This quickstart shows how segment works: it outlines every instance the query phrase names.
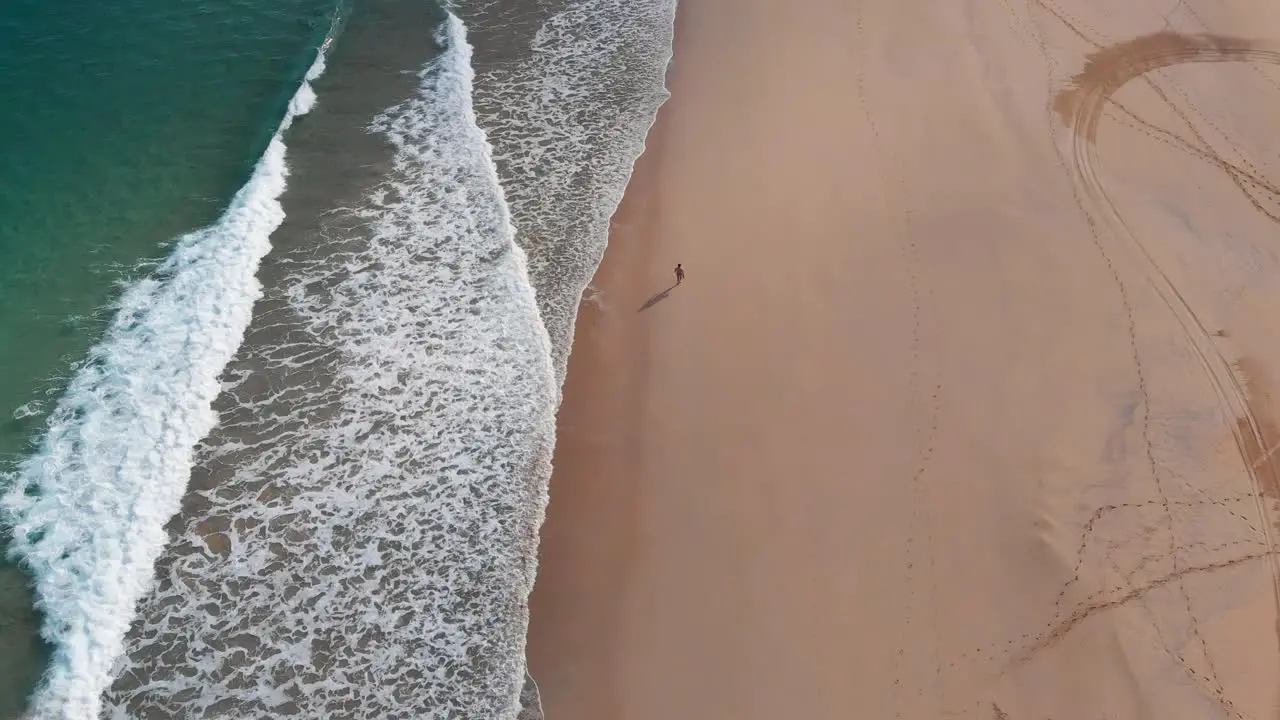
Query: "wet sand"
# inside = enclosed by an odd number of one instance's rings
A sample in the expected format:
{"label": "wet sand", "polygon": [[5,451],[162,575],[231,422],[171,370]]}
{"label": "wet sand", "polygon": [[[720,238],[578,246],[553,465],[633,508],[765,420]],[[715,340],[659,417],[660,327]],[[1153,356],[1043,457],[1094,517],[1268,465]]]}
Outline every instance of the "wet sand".
{"label": "wet sand", "polygon": [[[1137,2],[1117,11],[1101,0],[881,3],[816,0],[780,11],[766,0],[682,0],[668,101],[648,142],[580,319],[567,382],[529,639],[530,665],[552,720],[726,718],[1272,718],[1280,716],[1280,628],[1277,623],[1275,383],[1280,374],[1279,164],[1272,139],[1280,116],[1280,10],[1249,2]],[[676,261],[688,268],[688,281],[667,293]]]}

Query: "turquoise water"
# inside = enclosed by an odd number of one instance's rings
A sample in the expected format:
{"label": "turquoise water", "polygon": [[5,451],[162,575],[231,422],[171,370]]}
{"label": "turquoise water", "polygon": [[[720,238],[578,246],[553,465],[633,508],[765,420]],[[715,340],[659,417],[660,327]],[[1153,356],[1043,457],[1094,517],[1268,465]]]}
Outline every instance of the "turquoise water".
{"label": "turquoise water", "polygon": [[[146,272],[146,263],[164,257],[169,240],[215,220],[260,156],[329,27],[335,0],[117,0],[113,2],[9,0],[0,5],[0,318],[0,473],[11,466],[37,434],[62,382],[103,329],[122,282]],[[13,566],[0,567],[0,718],[15,716],[36,678],[42,649],[35,639],[26,580]]]}
{"label": "turquoise water", "polygon": [[[12,551],[32,574],[0,566],[0,720],[28,708],[33,718],[224,717],[508,716],[523,682],[527,600],[550,470],[555,404],[579,299],[604,249],[609,221],[665,90],[675,0],[475,0],[447,19],[432,0],[223,0],[125,0],[126,5],[47,7],[23,0],[0,7],[0,168],[0,486],[0,517],[13,523]],[[36,639],[31,580],[43,605],[50,649]],[[315,52],[341,9],[344,31]]]}

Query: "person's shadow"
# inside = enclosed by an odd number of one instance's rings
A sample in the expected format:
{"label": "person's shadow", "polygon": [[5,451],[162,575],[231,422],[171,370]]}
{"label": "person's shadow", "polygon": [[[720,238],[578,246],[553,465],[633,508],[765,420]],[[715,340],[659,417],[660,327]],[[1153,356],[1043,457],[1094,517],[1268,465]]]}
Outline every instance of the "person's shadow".
{"label": "person's shadow", "polygon": [[637,312],[642,312],[652,307],[667,298],[672,290],[674,290],[680,283],[676,283],[652,296],[639,308]]}

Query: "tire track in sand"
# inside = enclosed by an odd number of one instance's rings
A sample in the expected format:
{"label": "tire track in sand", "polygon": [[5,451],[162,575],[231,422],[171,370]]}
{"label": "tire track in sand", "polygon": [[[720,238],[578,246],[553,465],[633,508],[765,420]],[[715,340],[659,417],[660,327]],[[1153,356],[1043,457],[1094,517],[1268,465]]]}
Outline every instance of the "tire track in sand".
{"label": "tire track in sand", "polygon": [[[1140,429],[1147,466],[1169,529],[1168,550],[1175,563],[1174,572],[1178,570],[1176,556],[1176,539],[1170,502],[1155,459],[1150,430],[1151,422],[1151,401],[1140,351],[1138,346],[1136,322],[1128,288],[1122,278],[1111,254],[1104,245],[1102,232],[1093,216],[1087,209],[1084,196],[1073,181],[1072,186],[1073,198],[1089,229],[1092,243],[1105,264],[1121,300],[1125,315],[1133,366],[1141,404],[1141,420]],[[1034,13],[1031,0],[1027,0],[1026,9],[1031,25],[1028,29],[1046,63],[1046,88],[1051,88],[1058,68],[1045,38],[1034,26]],[[1097,515],[1086,524],[1081,547],[1076,559],[1072,577],[1060,591],[1055,604],[1055,613],[1058,618],[1063,614],[1062,603],[1070,586],[1079,579],[1085,557],[1083,551]],[[1068,177],[1073,176],[1060,154],[1056,152],[1050,108],[1046,106],[1046,127],[1056,162]],[[1177,659],[1188,672],[1193,672],[1182,657]],[[1006,10],[1013,16],[1013,10],[1005,4]]]}
{"label": "tire track in sand", "polygon": [[[1275,487],[1277,467],[1270,457],[1265,459],[1262,478],[1250,448],[1266,447],[1261,425],[1233,368],[1218,349],[1208,329],[1141,240],[1133,233],[1099,178],[1096,140],[1099,123],[1109,99],[1129,82],[1154,71],[1185,63],[1255,62],[1280,64],[1280,51],[1255,41],[1209,35],[1186,35],[1165,31],[1102,49],[1089,58],[1083,71],[1074,77],[1074,86],[1058,94],[1053,105],[1071,130],[1071,158],[1074,181],[1114,236],[1134,250],[1143,264],[1147,280],[1179,324],[1219,400],[1221,408],[1238,422],[1228,424],[1250,484],[1256,512],[1260,518],[1272,582],[1273,602],[1280,620],[1280,572],[1274,550],[1273,526],[1262,494],[1267,486]],[[1174,553],[1175,567],[1171,577],[1177,578],[1194,631],[1212,671],[1212,659],[1199,628]],[[1239,716],[1229,698],[1221,697],[1229,709]]]}
{"label": "tire track in sand", "polygon": [[[1177,580],[1176,588],[1182,600],[1191,631],[1200,648],[1209,672],[1210,688],[1213,694],[1232,715],[1240,716],[1231,700],[1227,698],[1210,651],[1202,632],[1181,572],[1181,555],[1177,547],[1176,533],[1172,513],[1166,512],[1169,529],[1169,556],[1174,565],[1173,575]],[[1219,399],[1219,405],[1230,414],[1230,403],[1224,401],[1226,396],[1221,387],[1223,380],[1236,386],[1239,391],[1239,384],[1229,364],[1222,358],[1202,322],[1191,313],[1202,337],[1225,369],[1225,375],[1213,372],[1212,365],[1203,345],[1197,342],[1195,334],[1189,332],[1184,317],[1178,315],[1166,293],[1158,293],[1161,288],[1157,287],[1157,292],[1177,318],[1193,350],[1201,361],[1201,366],[1209,370],[1207,374]],[[1081,193],[1092,200],[1095,209],[1105,206],[1112,211],[1110,215],[1104,214],[1104,222],[1109,221],[1114,234],[1117,220],[1125,233],[1138,245],[1138,240],[1128,229],[1118,211],[1105,193],[1095,174],[1089,171],[1097,165],[1084,165],[1085,171],[1081,173],[1079,146],[1080,132],[1072,134],[1073,181],[1082,189]],[[1138,62],[1139,70],[1129,78],[1140,77],[1183,122],[1205,151],[1219,159],[1218,165],[1228,172],[1229,177],[1256,208],[1270,216],[1243,184],[1240,177],[1228,168],[1189,118],[1147,74],[1156,68],[1144,67],[1142,62]],[[1265,532],[1270,533],[1270,525],[1265,516],[1265,505],[1258,494],[1260,489],[1256,477],[1256,463],[1252,462],[1248,447],[1263,447],[1260,431],[1254,431],[1255,443],[1242,442],[1238,429],[1233,426],[1232,431],[1250,478],[1250,486],[1255,495],[1255,509],[1263,519],[1261,524]],[[1070,18],[1049,0],[1037,0],[1038,4],[1084,41],[1102,50],[1102,45],[1088,37],[1079,27],[1080,21]],[[1104,99],[1097,107],[1097,113],[1093,120],[1094,134],[1087,136],[1096,153],[1096,127],[1109,102],[1116,105],[1112,96],[1126,80],[1102,95]],[[1247,422],[1255,428],[1259,427],[1243,392],[1238,392],[1247,416]],[[1167,282],[1166,289],[1172,289],[1187,312],[1192,310],[1161,270],[1159,274]],[[1206,677],[1191,668],[1185,657],[1180,654],[1176,657],[1187,672],[1197,678]],[[1148,270],[1147,279],[1152,280],[1151,268],[1158,269],[1143,245],[1142,252]],[[1270,568],[1273,582],[1273,600],[1280,597],[1277,587],[1274,559]],[[1060,102],[1065,93],[1059,93],[1055,105],[1061,115]],[[1201,495],[1208,497],[1201,489],[1182,481]],[[1271,544],[1270,536],[1263,538],[1269,548]],[[1079,74],[1076,78],[1076,86],[1081,86]],[[1105,203],[1098,203],[1099,197],[1105,198]],[[1231,510],[1234,516],[1243,518]],[[1135,59],[1125,56],[1126,61]],[[1167,497],[1161,492],[1162,499]],[[1088,182],[1092,178],[1095,182]]]}
{"label": "tire track in sand", "polygon": [[[1116,100],[1114,96],[1119,87],[1112,90],[1105,99],[1104,109],[1118,108],[1133,120],[1145,124],[1147,128],[1165,134],[1183,145],[1194,154],[1199,155],[1224,171],[1251,204],[1262,214],[1272,220],[1280,222],[1280,217],[1263,207],[1258,200],[1244,185],[1249,184],[1280,198],[1280,187],[1265,179],[1253,163],[1244,158],[1243,153],[1227,137],[1225,141],[1242,160],[1242,164],[1256,173],[1251,173],[1223,159],[1199,130],[1184,110],[1172,101],[1164,90],[1152,79],[1151,74],[1160,69],[1140,71],[1135,79],[1141,79],[1183,123],[1198,143],[1192,143],[1171,132],[1147,123]],[[1029,6],[1033,1],[1050,13],[1073,34],[1100,52],[1130,43],[1104,43],[1104,34],[1081,20],[1070,16],[1050,0],[1027,0]],[[1248,438],[1243,452],[1247,470],[1254,476],[1260,464],[1271,462],[1270,457],[1276,448],[1267,449],[1265,427],[1250,413],[1256,433],[1245,431],[1246,436],[1254,434],[1255,438]],[[1205,115],[1173,82],[1168,82],[1186,101],[1190,110],[1221,134],[1221,129],[1207,119]],[[1209,35],[1181,35],[1171,31],[1149,35],[1134,41],[1171,35],[1176,37],[1201,38],[1211,44],[1218,41],[1219,36]],[[1252,408],[1248,391],[1240,383],[1235,373],[1229,373],[1245,405]],[[1276,87],[1280,87],[1258,68],[1259,62],[1246,65]],[[1188,4],[1181,8],[1187,10],[1202,27],[1206,27],[1203,20]],[[1277,487],[1275,469],[1269,468],[1269,480],[1264,486]],[[1216,346],[1211,337],[1217,333],[1209,333],[1201,321],[1200,329],[1205,332],[1207,341],[1216,350]],[[1201,489],[1184,481],[1184,485],[1207,498]],[[1250,520],[1233,512],[1235,516],[1247,525],[1253,527]],[[1196,62],[1231,62],[1226,60],[1200,59]],[[1070,118],[1064,114],[1063,118],[1070,126]],[[1266,523],[1266,515],[1261,513],[1260,518]],[[1060,97],[1072,91],[1057,93]],[[1244,40],[1246,44],[1258,41]],[[1169,66],[1184,63],[1176,61]],[[1137,238],[1129,234],[1136,244]],[[1270,62],[1264,64],[1273,65],[1277,63]],[[1244,422],[1249,419],[1242,419],[1237,422]],[[1094,125],[1101,121],[1097,118]]]}
{"label": "tire track in sand", "polygon": [[[927,620],[933,640],[933,692],[937,709],[942,707],[942,668],[938,618],[935,543],[932,528],[930,494],[924,480],[933,458],[941,410],[941,383],[932,384],[923,427],[917,426],[921,450],[910,480],[913,498],[912,517],[905,544],[904,581],[908,594],[905,610],[903,635],[893,659],[894,692],[897,696],[895,718],[904,718],[901,694],[908,635],[917,603],[916,594],[917,534],[923,530],[925,559],[929,582]],[[922,283],[922,258],[914,232],[916,217],[905,175],[898,156],[883,143],[881,128],[873,112],[867,91],[865,70],[869,47],[863,1],[855,6],[855,44],[862,56],[855,64],[855,90],[881,163],[895,169],[892,178],[884,178],[885,183],[892,186],[902,212],[899,247],[908,272],[912,307],[909,383],[913,397],[922,396],[923,320],[925,306],[934,307],[932,288]],[[918,687],[916,695],[922,699],[926,689]]]}
{"label": "tire track in sand", "polygon": [[[1133,307],[1127,288],[1110,254],[1104,245],[1100,231],[1076,188],[1072,184],[1071,189],[1076,207],[1088,226],[1093,244],[1110,277],[1121,307],[1126,317],[1133,365],[1143,407],[1141,430],[1149,466],[1154,479],[1156,473],[1150,438],[1150,408],[1142,360],[1138,349]],[[1039,52],[1045,64],[1044,86],[1051,94],[1055,75],[1059,69],[1044,37],[1035,26],[1032,0],[1025,0],[1025,19],[1005,0],[999,0],[1006,23],[1013,35],[1028,38],[1030,49]],[[1034,631],[997,643],[976,649],[971,653],[962,653],[962,659],[1002,664],[1025,643],[1033,642],[1040,636]],[[1045,135],[1055,161],[1066,178],[1072,175],[1057,146],[1054,133],[1051,108],[1046,104],[1044,109]],[[1051,632],[1062,615],[1060,606],[1067,589],[1063,589],[1059,595],[1054,618],[1044,626],[1041,634]],[[1078,579],[1084,559],[1083,553],[1078,553],[1071,583]],[[1190,675],[1196,673],[1172,653],[1168,653],[1174,660],[1181,663]],[[992,682],[1004,673],[1002,669],[987,678]],[[1086,537],[1093,523],[1096,518],[1087,524]],[[1160,629],[1156,626],[1155,633],[1161,635]],[[1153,505],[1163,503],[1154,500]]]}
{"label": "tire track in sand", "polygon": [[[1009,0],[1000,0],[1005,20],[1012,34],[1027,39],[1030,49],[1038,52],[1045,64],[1044,86],[1051,92],[1055,75],[1059,69],[1044,37],[1036,27],[1031,0],[1027,0],[1024,7],[1027,17],[1023,17],[1009,4]],[[1115,268],[1110,255],[1102,245],[1097,229],[1080,196],[1072,187],[1073,197],[1078,210],[1087,222],[1095,247],[1108,269],[1130,324],[1131,344],[1137,341],[1127,289]],[[1070,586],[1079,580],[1087,546],[1095,522],[1110,511],[1140,505],[1135,503],[1099,507],[1085,525],[1071,578],[1060,592],[1055,603],[1055,618],[1045,625],[1043,632],[1051,632],[1063,614],[1062,603]],[[1020,644],[1033,641],[1037,636],[1033,631],[999,643],[976,649],[972,655],[966,654],[965,659],[975,659],[991,663],[1006,661]],[[1151,618],[1152,628],[1166,654],[1181,666],[1190,675],[1199,675],[1181,658],[1171,650],[1153,614],[1139,594],[1138,598]],[[1056,149],[1051,110],[1046,105],[1044,125],[1049,146],[1054,149],[1053,157],[1066,177],[1070,177],[1070,172],[1060,153]],[[1135,374],[1142,379],[1141,359],[1134,346]],[[1144,417],[1143,436],[1148,437],[1149,414]],[[1144,506],[1157,505],[1159,501],[1139,504]],[[1004,674],[1002,670],[989,679],[993,680]],[[1220,504],[1210,499],[1202,504]],[[1145,445],[1150,451],[1150,442]]]}
{"label": "tire track in sand", "polygon": [[[1201,632],[1181,572],[1181,560],[1174,517],[1168,491],[1155,458],[1150,434],[1151,414],[1151,400],[1137,343],[1136,324],[1127,290],[1103,245],[1103,237],[1092,215],[1080,200],[1091,196],[1088,187],[1080,188],[1080,171],[1071,173],[1077,202],[1088,220],[1094,244],[1107,259],[1107,264],[1125,296],[1125,303],[1139,392],[1142,399],[1142,438],[1148,468],[1167,526],[1167,555],[1173,564],[1172,573],[1177,579],[1176,588],[1183,602],[1189,624],[1206,660],[1212,679],[1211,692],[1226,704],[1225,692],[1219,679],[1210,652]],[[1038,0],[1039,4],[1065,23],[1071,25],[1047,0]],[[1184,656],[1179,654],[1176,659],[1189,672],[1195,674]],[[1078,578],[1084,557],[1078,555],[1074,577]],[[1066,593],[1065,587],[1059,596],[1059,606]]]}
{"label": "tire track in sand", "polygon": [[[1133,576],[1141,568],[1141,565],[1125,578],[1130,589],[1126,595],[1098,606],[1096,602],[1100,594],[1096,594],[1087,600],[1085,605],[1072,613],[1069,624],[1064,626],[1051,623],[1046,626],[1046,632],[1037,637],[1031,645],[1031,649],[1023,652],[1022,656],[1027,657],[1043,644],[1045,638],[1055,639],[1074,627],[1082,619],[1081,614],[1087,617],[1095,612],[1117,606],[1135,599],[1140,600],[1149,591],[1151,586],[1135,589],[1132,585]],[[1046,85],[1052,92],[1057,65],[1042,34],[1035,26],[1033,0],[1026,0],[1027,19],[1022,18],[1009,4],[1006,0],[1000,0],[1009,21],[1010,28],[1016,30],[1021,27],[1039,50],[1046,63]],[[1224,161],[1209,147],[1202,151],[1181,138],[1172,141],[1164,139],[1171,144],[1180,143],[1192,152],[1228,171],[1235,179],[1250,183],[1262,190],[1273,192],[1274,187],[1257,177],[1250,177],[1250,174],[1238,167]],[[1268,550],[1260,554],[1247,556],[1230,562],[1239,562],[1256,557],[1265,557],[1270,561],[1274,588],[1276,579],[1274,546],[1269,536],[1270,524],[1265,515],[1265,510],[1260,501],[1259,493],[1260,487],[1256,481],[1251,483],[1250,497],[1254,501],[1255,509],[1263,520],[1261,524],[1268,535],[1262,539]],[[1080,183],[1073,181],[1073,191],[1077,205],[1088,222],[1090,230],[1094,237],[1094,243],[1108,265],[1111,266],[1109,255],[1101,245],[1098,225],[1092,214],[1086,208],[1081,196],[1092,196],[1080,187]],[[1224,709],[1228,710],[1234,715],[1239,715],[1230,701],[1221,690],[1221,685],[1216,678],[1216,671],[1212,666],[1212,659],[1204,647],[1206,663],[1210,665],[1210,674],[1214,676],[1211,680],[1190,668],[1185,661],[1180,661],[1189,674],[1213,683],[1213,690],[1222,702]],[[1248,528],[1256,530],[1252,523],[1226,506],[1233,498],[1214,499],[1198,487],[1192,486],[1184,481],[1192,489],[1205,498],[1205,503],[1220,505],[1234,516],[1242,520]],[[994,645],[977,650],[977,654],[984,655],[990,660],[994,660],[997,653],[1002,654],[995,648],[1004,647],[1011,648],[1017,642],[1030,640],[1032,635],[1024,635],[1019,639],[1012,639],[1005,643]],[[1247,425],[1252,429],[1251,434],[1255,436],[1252,443],[1242,443],[1237,435],[1237,446],[1265,448],[1256,430],[1258,423],[1250,411],[1247,423],[1241,422],[1241,426]],[[1250,454],[1242,450],[1242,456],[1246,457],[1245,464],[1251,478],[1255,477],[1254,468],[1263,462],[1270,464],[1270,453],[1253,453],[1262,457],[1252,457],[1253,462],[1248,461]],[[1163,585],[1174,580],[1181,582],[1182,576],[1205,568],[1182,568],[1154,585]],[[1045,123],[1050,135],[1051,145],[1056,146],[1053,140],[1051,112],[1046,108],[1046,115],[1049,122]],[[1081,543],[1087,543],[1088,531],[1100,515],[1096,512],[1086,528],[1086,532]],[[1184,593],[1189,618],[1194,622],[1195,616],[1190,607],[1190,600]],[[1239,545],[1249,541],[1233,541],[1222,545],[1215,549]],[[1190,546],[1172,548],[1171,556],[1176,557],[1177,553],[1187,550]],[[1230,366],[1226,366],[1227,381],[1234,383],[1236,378],[1230,371]],[[1063,168],[1068,170],[1060,154],[1055,152],[1056,159]],[[1067,171],[1069,176],[1076,177],[1080,173]],[[1116,277],[1117,284],[1123,288],[1123,283]],[[1158,635],[1162,635],[1158,626],[1154,628]],[[1172,515],[1169,520],[1171,533],[1172,531]],[[1078,561],[1076,571],[1078,577],[1080,560]],[[1101,508],[1100,512],[1116,508]],[[1160,128],[1157,132],[1168,133]],[[1226,365],[1223,360],[1218,367]],[[1222,377],[1211,374],[1211,378]],[[1045,8],[1052,13],[1053,8]],[[1059,595],[1059,605],[1063,598]],[[1044,2],[1038,3],[1044,8]],[[1254,200],[1250,193],[1250,200]],[[1203,331],[1203,324],[1199,326]],[[1201,349],[1196,347],[1197,353]],[[1115,588],[1116,591],[1124,588]],[[1140,118],[1134,118],[1141,122]],[[1202,644],[1204,639],[1200,637]]]}
{"label": "tire track in sand", "polygon": [[[1152,76],[1155,71],[1147,71],[1139,76],[1142,82],[1154,92],[1167,107],[1182,123],[1195,139],[1196,143],[1185,141],[1188,146],[1196,147],[1209,160],[1225,172],[1236,187],[1258,211],[1273,221],[1280,222],[1280,215],[1262,205],[1260,200],[1248,187],[1257,185],[1251,179],[1262,183],[1261,189],[1277,194],[1275,186],[1268,182],[1258,180],[1264,175],[1231,140],[1229,136],[1200,110],[1177,84],[1170,81],[1168,86],[1184,100],[1188,109],[1218,134],[1237,157],[1242,168],[1221,157],[1184,109],[1171,99],[1165,89],[1158,84]],[[1115,44],[1106,41],[1102,32],[1069,14],[1050,0],[1036,0],[1037,4],[1051,14],[1066,28],[1083,41],[1100,51]],[[1108,97],[1108,105],[1123,110],[1140,123],[1154,130],[1167,133],[1181,140],[1179,136],[1138,118],[1112,97]],[[1203,21],[1188,7],[1193,17],[1203,26]],[[1263,79],[1274,85],[1269,77],[1262,75]],[[1159,34],[1178,34],[1170,30]],[[1257,72],[1256,65],[1249,66]]]}

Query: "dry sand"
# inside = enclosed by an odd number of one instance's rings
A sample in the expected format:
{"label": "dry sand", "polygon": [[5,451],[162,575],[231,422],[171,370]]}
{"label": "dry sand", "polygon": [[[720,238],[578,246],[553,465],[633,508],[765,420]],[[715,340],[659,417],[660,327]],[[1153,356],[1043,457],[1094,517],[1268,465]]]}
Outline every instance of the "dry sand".
{"label": "dry sand", "polygon": [[[622,209],[591,301],[585,303],[570,368],[532,620],[529,653],[550,720],[714,720],[862,718],[1038,720],[1280,718],[1280,631],[1277,620],[1275,403],[1270,391],[1280,380],[1280,158],[1280,4],[1246,0],[917,0],[913,2],[681,0],[671,91]],[[676,261],[686,265],[689,281],[662,297]]]}

